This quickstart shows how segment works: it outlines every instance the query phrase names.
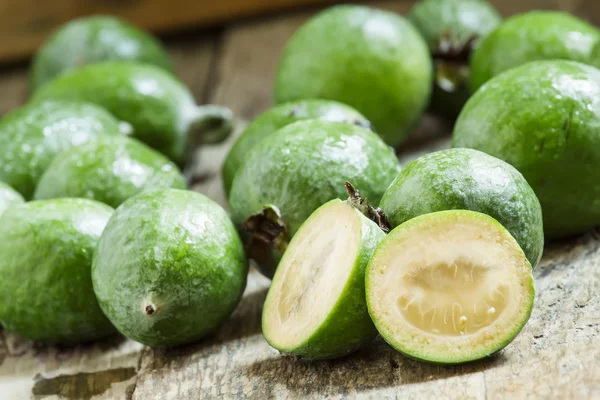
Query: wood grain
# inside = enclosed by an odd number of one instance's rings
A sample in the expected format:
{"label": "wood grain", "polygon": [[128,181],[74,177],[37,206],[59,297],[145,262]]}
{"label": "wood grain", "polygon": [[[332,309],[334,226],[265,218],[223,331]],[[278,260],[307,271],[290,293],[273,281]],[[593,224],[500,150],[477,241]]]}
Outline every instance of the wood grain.
{"label": "wood grain", "polygon": [[[532,317],[516,341],[495,357],[465,366],[443,367],[412,361],[395,352],[380,339],[355,354],[339,360],[313,363],[282,356],[267,345],[261,334],[260,317],[269,281],[255,271],[251,272],[244,298],[230,319],[213,335],[198,343],[172,350],[157,350],[117,337],[89,345],[69,349],[40,346],[7,333],[0,333],[0,399],[121,399],[126,400],[239,398],[244,399],[295,398],[454,399],[600,399],[600,250],[600,233],[595,231],[579,237],[548,245],[542,262],[535,272],[537,296]],[[270,106],[273,76],[279,53],[292,32],[310,15],[311,11],[231,25],[222,31],[186,37],[169,46],[177,71],[200,103],[211,102],[229,105],[239,118],[238,134],[247,121]],[[448,126],[427,115],[399,155],[403,164],[426,152],[449,147]],[[221,145],[204,147],[199,154],[201,182],[193,188],[226,205],[219,177],[221,164],[232,139]],[[20,105],[26,94],[25,70],[15,69],[0,74],[0,113]],[[584,15],[590,6],[586,0],[507,0],[496,2],[505,15],[526,8],[554,5]],[[388,1],[375,4],[402,13],[410,6],[409,2]]]}

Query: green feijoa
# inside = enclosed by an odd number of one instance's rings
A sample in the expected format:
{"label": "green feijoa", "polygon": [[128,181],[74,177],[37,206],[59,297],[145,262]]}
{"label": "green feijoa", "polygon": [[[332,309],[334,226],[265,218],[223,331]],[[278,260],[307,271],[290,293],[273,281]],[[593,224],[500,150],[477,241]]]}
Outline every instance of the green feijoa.
{"label": "green feijoa", "polygon": [[70,198],[53,200],[35,201],[10,207],[0,218],[0,308],[0,322],[7,330],[41,342],[69,344],[93,340],[112,334],[115,330],[100,309],[93,291],[91,276],[92,258],[101,234],[113,211],[109,206],[91,200]]}
{"label": "green feijoa", "polygon": [[287,44],[279,62],[275,85],[275,96],[278,103],[310,98],[320,98],[338,101],[350,105],[364,115],[373,125],[376,131],[389,145],[396,146],[404,141],[420,118],[429,101],[432,82],[432,63],[426,43],[416,29],[405,19],[397,14],[364,6],[342,5],[329,8],[319,13],[303,25],[293,36]]}
{"label": "green feijoa", "polygon": [[4,181],[16,190],[27,199],[31,198],[40,177],[57,154],[71,147],[80,145],[99,135],[119,135],[124,126],[106,111],[95,105],[72,101],[48,101],[41,103],[28,105],[10,112],[0,120],[0,181]]}
{"label": "green feijoa", "polygon": [[425,38],[434,59],[435,75],[431,107],[433,111],[449,119],[455,119],[469,96],[469,60],[472,52],[481,38],[493,30],[501,21],[501,16],[487,0],[423,0],[414,5],[407,17]]}
{"label": "green feijoa", "polygon": [[92,269],[94,289],[102,309],[118,330],[126,336],[147,345],[158,347],[171,347],[198,340],[217,328],[232,312],[240,300],[245,287],[248,269],[242,244],[234,226],[224,210],[217,204],[199,193],[174,189],[145,192],[131,198],[121,205],[109,221],[99,243]]}
{"label": "green feijoa", "polygon": [[170,57],[160,42],[150,34],[120,19],[109,16],[89,16],[73,20],[59,27],[45,42],[39,49],[34,57],[30,72],[30,87],[32,92],[57,76],[66,71],[91,63],[110,60],[117,60],[136,61],[155,65],[169,71],[174,70]]}
{"label": "green feijoa", "polygon": [[380,205],[393,227],[397,226],[408,220],[420,215],[438,211],[463,209],[480,212],[491,216],[503,225],[518,242],[533,267],[537,266],[543,252],[544,242],[543,222],[541,206],[534,192],[520,172],[506,162],[476,150],[468,149],[450,149],[427,154],[408,164],[385,192]]}
{"label": "green feijoa", "polygon": [[341,357],[356,350],[376,336],[377,332],[368,314],[365,296],[365,269],[375,247],[386,236],[379,226],[365,216],[349,202],[334,199],[317,209],[300,228],[290,243],[278,267],[269,290],[263,310],[262,323],[263,334],[270,345],[284,353],[311,359],[327,359]]}
{"label": "green feijoa", "polygon": [[562,59],[587,63],[591,62],[593,49],[600,41],[600,30],[584,21],[566,13],[554,11],[532,11],[508,18],[482,41],[471,58],[471,73],[470,86],[472,91],[476,90],[493,77],[509,69],[532,61]]}
{"label": "green feijoa", "polygon": [[467,362],[487,357],[502,349],[515,339],[528,320],[533,307],[535,293],[531,266],[517,242],[503,226],[488,215],[466,210],[452,210],[421,215],[398,226],[379,243],[367,267],[366,278],[366,296],[369,313],[379,333],[392,347],[410,357],[424,361],[442,364],[454,364]]}
{"label": "green feijoa", "polygon": [[521,172],[535,192],[542,206],[545,234],[552,238],[563,237],[583,232],[600,224],[600,175],[596,166],[600,161],[600,134],[597,128],[600,123],[600,71],[594,67],[571,61],[556,60],[533,62],[514,68],[499,75],[488,82],[468,101],[454,128],[453,146],[477,149],[508,162]]}
{"label": "green feijoa", "polygon": [[9,186],[2,182],[0,182],[0,217],[6,209],[13,205],[23,203],[24,199],[21,194],[17,192]]}
{"label": "green feijoa", "polygon": [[103,202],[115,208],[129,198],[144,191],[166,188],[186,189],[185,179],[177,167],[164,156],[134,139],[123,137],[113,137],[105,136],[96,138],[83,145],[75,147],[58,155],[50,165],[40,180],[33,198],[44,199],[66,197],[75,197],[88,198]]}
{"label": "green feijoa", "polygon": [[37,101],[51,98],[58,99],[72,99],[94,103],[102,106],[118,118],[131,124],[133,128],[133,136],[161,152],[181,166],[185,163],[199,142],[217,142],[223,140],[231,132],[232,126],[231,113],[229,109],[213,105],[197,106],[191,93],[179,80],[167,71],[152,65],[122,61],[107,61],[88,65],[62,74],[36,91],[32,100]]}
{"label": "green feijoa", "polygon": [[242,164],[249,150],[260,141],[283,127],[297,121],[309,119],[315,119],[350,123],[369,128],[371,123],[357,111],[346,105],[335,101],[314,99],[308,99],[282,104],[274,107],[261,114],[249,124],[233,145],[226,158],[222,169],[222,174],[225,190],[229,194],[235,174]]}
{"label": "green feijoa", "polygon": [[385,190],[401,169],[392,149],[388,146],[372,131],[353,125],[343,123],[317,120],[306,120],[287,125],[252,148],[242,166],[236,174],[229,199],[233,222],[239,227],[243,227],[248,239],[248,254],[259,266],[263,274],[271,278],[275,267],[289,240],[303,223],[316,209],[329,200],[347,197],[345,182],[350,181],[362,190],[363,195],[377,205]]}

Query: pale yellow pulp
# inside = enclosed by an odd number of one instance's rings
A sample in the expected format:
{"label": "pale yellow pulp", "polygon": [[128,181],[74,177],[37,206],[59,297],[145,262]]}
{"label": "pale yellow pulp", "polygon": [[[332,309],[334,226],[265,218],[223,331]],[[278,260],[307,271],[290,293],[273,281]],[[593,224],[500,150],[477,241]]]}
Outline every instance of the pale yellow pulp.
{"label": "pale yellow pulp", "polygon": [[263,327],[265,336],[272,341],[277,339],[277,348],[292,348],[301,344],[321,326],[339,299],[352,270],[358,254],[361,232],[361,222],[355,209],[349,205],[341,202],[322,209],[311,217],[295,235],[277,269],[264,309],[265,315]]}

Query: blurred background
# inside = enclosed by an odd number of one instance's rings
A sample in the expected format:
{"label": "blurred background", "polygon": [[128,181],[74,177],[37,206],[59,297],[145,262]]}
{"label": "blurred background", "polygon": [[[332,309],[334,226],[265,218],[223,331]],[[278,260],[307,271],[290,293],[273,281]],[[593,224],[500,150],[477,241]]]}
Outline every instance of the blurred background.
{"label": "blurred background", "polygon": [[[279,53],[288,38],[301,23],[316,11],[328,5],[344,2],[329,0],[44,0],[0,0],[0,114],[23,103],[27,96],[27,80],[26,69],[28,60],[45,38],[61,24],[79,16],[98,14],[115,15],[158,34],[165,42],[175,61],[178,75],[191,89],[199,102],[211,102],[229,105],[240,119],[248,119],[265,109],[271,102],[272,77]],[[600,0],[491,0],[495,7],[505,16],[533,9],[558,9],[570,12],[595,24],[600,24]],[[416,1],[412,0],[362,2],[368,4],[405,14]]]}

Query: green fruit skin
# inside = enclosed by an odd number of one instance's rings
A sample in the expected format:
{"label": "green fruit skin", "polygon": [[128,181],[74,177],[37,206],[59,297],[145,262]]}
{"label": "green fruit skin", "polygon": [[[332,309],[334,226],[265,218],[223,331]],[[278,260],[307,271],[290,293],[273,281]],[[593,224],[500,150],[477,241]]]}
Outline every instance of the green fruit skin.
{"label": "green fruit skin", "polygon": [[24,198],[17,192],[9,186],[1,182],[0,183],[0,217],[11,205],[19,204],[24,202]]}
{"label": "green fruit skin", "polygon": [[[493,348],[482,351],[476,356],[461,360],[445,360],[441,359],[435,360],[427,359],[414,352],[408,351],[408,349],[398,347],[394,341],[393,334],[387,327],[378,322],[378,317],[373,311],[371,305],[375,298],[378,294],[377,290],[373,289],[370,281],[372,273],[371,268],[377,261],[378,254],[384,252],[387,245],[401,235],[403,231],[419,225],[426,225],[431,219],[440,218],[458,219],[467,216],[470,218],[481,218],[496,225],[499,231],[506,231],[506,236],[514,240],[508,231],[498,222],[488,215],[468,210],[449,210],[436,212],[419,216],[407,221],[396,228],[382,240],[376,248],[367,266],[365,281],[366,285],[367,304],[370,315],[379,333],[386,342],[397,351],[410,358],[420,361],[441,365],[453,365],[473,361],[493,355],[508,346],[519,334],[529,319],[533,308],[535,296],[535,290],[533,277],[531,278],[530,283],[527,287],[529,294],[525,300],[528,304],[528,311],[521,321],[516,322],[512,331],[508,332],[504,340],[496,344]],[[524,254],[523,254],[524,262],[528,263]],[[520,249],[517,243],[516,247]]]}
{"label": "green fruit skin", "polygon": [[87,64],[110,60],[116,60],[135,61],[155,65],[169,71],[174,69],[170,57],[160,42],[150,34],[134,26],[116,18],[108,16],[92,16],[73,20],[63,25],[47,39],[35,55],[30,72],[30,86],[32,92],[57,76],[66,71],[80,67]]}
{"label": "green fruit skin", "polygon": [[161,152],[181,166],[185,161],[187,134],[191,129],[198,109],[190,92],[180,81],[171,74],[155,66],[123,61],[108,61],[85,66],[65,73],[43,86],[34,94],[33,101],[56,98],[85,101],[100,105],[118,118],[131,124],[134,130],[133,136],[143,142]]}
{"label": "green fruit skin", "polygon": [[544,237],[542,211],[538,198],[523,176],[515,168],[503,161],[476,150],[468,149],[450,149],[427,154],[408,164],[385,192],[380,205],[393,227],[397,226],[417,216],[438,211],[451,210],[472,210],[489,215],[502,224],[518,242],[533,267],[537,266],[542,255],[544,246]]}
{"label": "green fruit skin", "polygon": [[[425,39],[432,53],[438,51],[440,42],[446,35],[450,35],[452,42],[456,45],[464,44],[473,37],[480,39],[490,33],[502,20],[501,16],[489,2],[480,0],[423,0],[414,5],[407,17],[411,23],[415,26]],[[436,113],[450,120],[455,120],[470,95],[468,78],[462,79],[457,83],[456,91],[449,92],[435,83],[434,84],[430,108]]]}
{"label": "green fruit skin", "polygon": [[27,199],[30,199],[41,176],[56,155],[65,150],[74,146],[80,145],[99,135],[120,135],[119,121],[103,109],[92,104],[69,101],[49,101],[30,105],[12,111],[4,116],[0,121],[0,180],[11,186]]}
{"label": "green fruit skin", "polygon": [[[246,282],[248,267],[243,247],[234,226],[223,209],[217,204],[199,193],[174,189],[164,189],[140,194],[126,201],[111,218],[99,243],[92,269],[94,289],[102,310],[121,333],[134,340],[155,347],[172,347],[198,340],[217,328],[231,314],[241,298]],[[153,315],[146,315],[145,307],[152,304],[155,308]]]}
{"label": "green fruit skin", "polygon": [[[252,148],[244,163],[235,176],[229,200],[233,223],[240,227],[252,215],[261,211],[263,205],[271,204],[278,207],[291,237],[311,214],[324,203],[335,198],[344,199],[348,197],[344,184],[347,180],[360,190],[363,197],[367,197],[374,206],[378,204],[385,190],[400,171],[399,162],[394,153],[375,133],[366,129],[344,123],[314,120],[306,120],[287,125]],[[275,248],[272,253],[272,262],[263,263],[258,267],[265,276],[271,277],[281,255]]]}
{"label": "green fruit skin", "polygon": [[34,196],[35,199],[44,199],[66,197],[90,198],[104,203],[116,208],[129,198],[142,192],[164,188],[186,189],[187,185],[185,179],[177,167],[164,156],[134,139],[123,137],[112,137],[107,136],[95,138],[84,145],[75,147],[58,155],[50,165],[40,180]]}
{"label": "green fruit skin", "polygon": [[287,43],[279,63],[275,86],[275,96],[278,103],[310,98],[320,98],[338,101],[349,105],[363,114],[373,125],[375,129],[388,144],[396,146],[405,140],[429,103],[432,81],[432,63],[426,43],[414,27],[407,20],[396,14],[363,6],[344,5],[332,7],[318,14],[302,26]]}
{"label": "green fruit skin", "polygon": [[501,22],[502,18],[495,8],[488,1],[482,0],[422,0],[413,6],[406,18],[416,27],[428,44],[430,51],[438,50],[440,39],[448,33],[456,43],[463,43],[475,36],[479,38],[488,34]]}
{"label": "green fruit skin", "polygon": [[[278,348],[280,351],[307,359],[331,359],[344,356],[355,351],[375,338],[378,334],[369,315],[366,302],[365,287],[365,275],[366,267],[376,246],[385,236],[384,232],[372,221],[368,219],[357,210],[355,210],[361,222],[361,234],[360,247],[349,278],[338,300],[326,319],[318,329],[306,340],[305,344],[293,349]],[[307,222],[318,213],[343,201],[335,199],[321,206],[307,221]],[[273,345],[269,337],[265,337],[268,343]],[[282,262],[287,256],[283,255]],[[265,305],[269,304],[268,297]],[[276,273],[274,279],[278,279]],[[263,312],[263,316],[267,313]]]}
{"label": "green fruit skin", "polygon": [[0,218],[0,307],[0,322],[7,330],[41,342],[69,344],[94,340],[117,332],[101,311],[92,288],[91,271],[92,258],[101,234],[113,211],[110,207],[95,201],[73,198],[31,202],[11,207]]}
{"label": "green fruit skin", "polygon": [[222,169],[222,176],[226,193],[229,194],[236,172],[240,168],[250,149],[262,140],[285,126],[297,121],[309,119],[316,119],[328,121],[343,122],[354,124],[365,127],[370,127],[370,122],[356,110],[342,103],[327,100],[311,99],[287,103],[273,107],[257,117],[249,124],[230,149]]}
{"label": "green fruit skin", "polygon": [[555,11],[534,11],[514,16],[506,20],[481,42],[471,59],[471,77],[470,84],[471,90],[475,91],[493,77],[504,71],[531,61],[559,59],[577,61],[586,63],[590,62],[593,48],[600,40],[600,30],[593,26],[569,14]]}
{"label": "green fruit skin", "polygon": [[600,223],[600,182],[597,165],[600,161],[600,136],[597,128],[600,123],[600,69],[570,61],[555,60],[534,62],[510,70],[489,81],[469,100],[456,123],[453,135],[453,147],[467,147],[482,151],[509,163],[522,173],[535,192],[542,206],[545,235],[551,238],[563,237],[587,231]]}

